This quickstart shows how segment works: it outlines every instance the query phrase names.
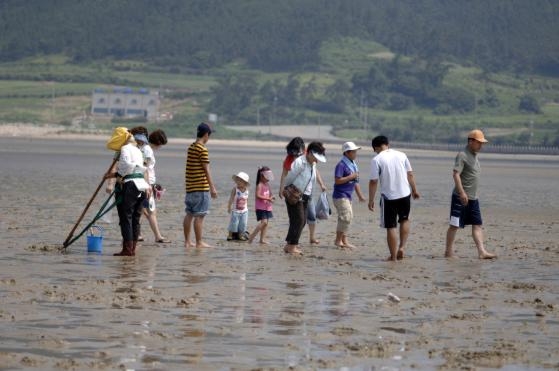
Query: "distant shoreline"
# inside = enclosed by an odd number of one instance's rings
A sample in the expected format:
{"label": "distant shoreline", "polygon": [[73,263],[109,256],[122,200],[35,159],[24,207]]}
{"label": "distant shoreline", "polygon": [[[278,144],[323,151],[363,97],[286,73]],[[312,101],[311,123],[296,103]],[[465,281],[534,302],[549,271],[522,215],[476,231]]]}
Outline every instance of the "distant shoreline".
{"label": "distant shoreline", "polygon": [[[108,134],[84,133],[75,133],[67,132],[67,127],[56,125],[46,125],[42,126],[20,123],[22,124],[0,124],[0,138],[30,138],[53,139],[84,140],[108,140]],[[559,148],[548,147],[546,151],[537,151],[538,147],[531,148],[527,147],[523,147],[507,146],[511,149],[519,148],[519,151],[496,151],[487,147],[483,154],[486,158],[505,156],[520,159],[545,159],[556,160],[559,153]],[[416,153],[420,154],[435,153],[448,153],[455,154],[463,145],[455,145],[412,143],[393,142],[394,148],[399,148],[404,150],[408,153]],[[286,146],[287,141],[281,141],[275,140],[271,141],[247,139],[212,139],[212,144],[218,144],[229,145],[233,144],[251,147],[273,147],[277,148]],[[329,152],[336,152],[343,139],[334,140],[330,137],[323,140]],[[191,142],[192,138],[170,138],[168,143],[187,144]],[[370,142],[356,141],[357,144],[366,148],[370,148]]]}

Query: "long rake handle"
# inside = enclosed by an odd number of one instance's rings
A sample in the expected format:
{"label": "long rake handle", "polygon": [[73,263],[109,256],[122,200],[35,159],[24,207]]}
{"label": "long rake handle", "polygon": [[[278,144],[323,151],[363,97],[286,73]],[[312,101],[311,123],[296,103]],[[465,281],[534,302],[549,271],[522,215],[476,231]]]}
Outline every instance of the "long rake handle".
{"label": "long rake handle", "polygon": [[[69,244],[69,242],[73,235],[79,224],[82,220],[93,201],[101,188],[105,181],[105,180],[104,176],[97,188],[87,204],[84,209],[74,226],[67,237],[63,244],[63,247],[66,248]],[[108,173],[113,167],[118,160],[116,157],[112,162],[109,168],[106,173]]]}

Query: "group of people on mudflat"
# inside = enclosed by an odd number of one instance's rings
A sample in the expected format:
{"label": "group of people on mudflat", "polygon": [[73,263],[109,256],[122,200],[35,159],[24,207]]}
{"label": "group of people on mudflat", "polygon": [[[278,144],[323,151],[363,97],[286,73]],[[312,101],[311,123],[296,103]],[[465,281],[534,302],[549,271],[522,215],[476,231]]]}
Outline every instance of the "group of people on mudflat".
{"label": "group of people on mudflat", "polygon": [[[105,178],[118,178],[117,187],[123,199],[117,206],[123,243],[121,252],[114,255],[133,256],[140,238],[140,217],[145,213],[158,243],[171,242],[160,234],[155,215],[155,202],[153,198],[155,181],[153,148],[157,149],[168,141],[161,129],[149,134],[130,129],[130,137],[120,151],[117,167],[106,174]],[[372,139],[372,148],[376,154],[371,161],[368,188],[368,207],[370,211],[380,210],[380,226],[386,229],[389,260],[396,261],[404,258],[410,227],[409,217],[412,199],[420,199],[411,165],[405,153],[392,149],[387,137],[381,135]],[[278,197],[285,200],[289,223],[284,249],[286,254],[303,255],[299,242],[305,224],[309,225],[309,243],[318,244],[315,234],[316,212],[312,194],[317,182],[322,192],[327,190],[316,163],[326,163],[325,148],[321,142],[313,141],[306,146],[302,138],[296,136],[288,143],[280,180]],[[477,193],[480,165],[477,155],[486,141],[482,131],[476,129],[469,132],[466,147],[457,154],[452,173],[454,184],[451,201],[449,226],[447,231],[445,257],[453,257],[453,244],[458,229],[470,224],[479,259],[491,259],[497,256],[484,249],[482,219]],[[211,247],[203,239],[204,218],[208,213],[211,201],[219,196],[211,174],[209,152],[206,145],[212,133],[210,125],[202,123],[197,126],[196,140],[188,147],[185,170],[185,215],[183,223],[185,248],[202,248]],[[254,208],[258,224],[251,233],[247,230],[250,178],[248,174],[242,171],[232,175],[233,184],[227,204],[230,217],[227,239],[252,242],[259,236],[259,244],[268,244],[267,235],[268,222],[273,218],[273,204],[276,199],[270,184],[275,178],[270,167],[263,166],[258,169],[255,184]],[[356,160],[359,147],[352,142],[342,144],[342,157],[335,167],[332,197],[337,213],[335,245],[343,250],[355,248],[349,241],[349,228],[353,218],[352,201],[355,193],[360,202],[367,202],[360,184],[360,172]],[[377,207],[374,200],[378,192],[380,196]]]}

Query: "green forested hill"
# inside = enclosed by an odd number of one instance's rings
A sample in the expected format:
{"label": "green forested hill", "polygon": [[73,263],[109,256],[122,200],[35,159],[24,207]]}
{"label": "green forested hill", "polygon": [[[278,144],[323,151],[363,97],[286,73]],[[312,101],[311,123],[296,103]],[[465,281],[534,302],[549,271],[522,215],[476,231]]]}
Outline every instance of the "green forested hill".
{"label": "green forested hill", "polygon": [[552,0],[390,0],[160,0],[2,0],[0,4],[0,59],[15,60],[32,55],[65,53],[76,61],[113,57],[118,58],[143,58],[159,64],[173,64],[195,68],[215,67],[234,60],[245,60],[250,67],[270,71],[284,71],[316,67],[319,61],[319,49],[322,42],[333,37],[348,36],[377,41],[398,53],[430,59],[439,58],[469,61],[488,70],[514,69],[518,71],[536,71],[559,74],[559,2]]}
{"label": "green forested hill", "polygon": [[[91,92],[95,87],[130,86],[157,89],[163,97],[161,111],[175,118],[164,125],[174,135],[188,135],[184,124],[206,119],[209,112],[218,114],[221,124],[234,125],[330,124],[338,136],[364,139],[381,132],[398,141],[452,143],[460,140],[460,134],[475,126],[489,130],[493,143],[559,146],[559,21],[559,0],[165,0],[0,0],[0,122],[60,123],[65,125],[89,119]],[[221,127],[217,135],[236,135]],[[110,127],[112,122],[89,124]]]}

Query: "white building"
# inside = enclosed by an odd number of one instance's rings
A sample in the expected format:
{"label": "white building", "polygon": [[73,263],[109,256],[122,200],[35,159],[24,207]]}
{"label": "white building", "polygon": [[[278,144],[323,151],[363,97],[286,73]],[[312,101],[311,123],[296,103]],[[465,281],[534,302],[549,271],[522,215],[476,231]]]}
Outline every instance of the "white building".
{"label": "white building", "polygon": [[93,91],[92,95],[91,114],[101,116],[132,117],[144,117],[155,120],[158,116],[160,101],[158,92],[151,92],[146,89],[140,89],[134,90],[130,88],[122,87],[110,89],[98,88]]}

